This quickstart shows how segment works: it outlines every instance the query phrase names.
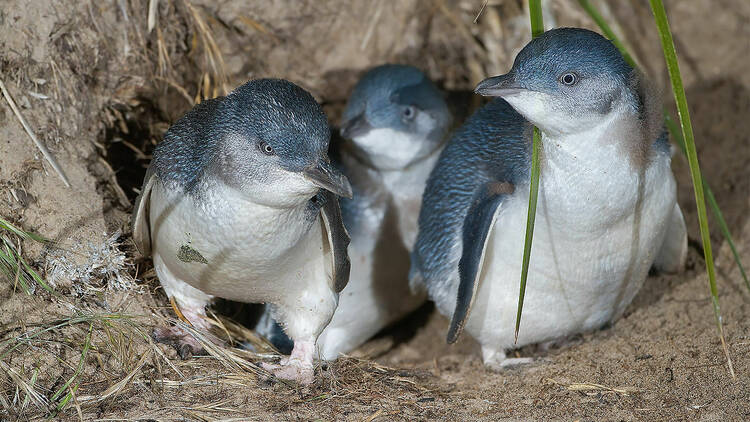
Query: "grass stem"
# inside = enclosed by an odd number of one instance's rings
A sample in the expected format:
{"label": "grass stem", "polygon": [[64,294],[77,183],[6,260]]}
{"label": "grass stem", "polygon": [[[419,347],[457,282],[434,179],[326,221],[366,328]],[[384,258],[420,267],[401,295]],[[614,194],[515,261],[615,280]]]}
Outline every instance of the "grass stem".
{"label": "grass stem", "polygon": [[[747,288],[750,292],[750,281],[748,277],[722,212],[708,183],[704,177],[701,177],[706,196],[711,210],[719,226],[720,230],[730,247],[736,264]],[[579,0],[579,4],[589,15],[599,27],[602,32],[620,51],[624,58],[633,68],[637,68],[638,66],[634,59],[629,53],[622,42],[596,8],[589,0]],[[666,109],[664,113],[665,124],[672,137],[676,142],[683,154],[687,157],[687,151],[685,147],[685,142],[680,129],[677,124],[673,121]]]}
{"label": "grass stem", "polygon": [[735,378],[732,362],[724,336],[717,289],[714,264],[707,218],[706,206],[704,197],[703,182],[697,156],[688,107],[674,44],[665,9],[661,0],[649,0],[660,37],[679,117],[685,149],[690,169],[694,190],[707,273],[715,318],[721,342],[726,357],[730,375]]}
{"label": "grass stem", "polygon": [[[532,243],[535,220],[540,172],[541,135],[539,129],[535,127],[533,132],[532,145],[532,156],[529,200],[523,257],[519,296],[514,335],[514,341],[517,342],[525,294]],[[541,0],[529,0],[529,10],[532,39],[544,33]]]}

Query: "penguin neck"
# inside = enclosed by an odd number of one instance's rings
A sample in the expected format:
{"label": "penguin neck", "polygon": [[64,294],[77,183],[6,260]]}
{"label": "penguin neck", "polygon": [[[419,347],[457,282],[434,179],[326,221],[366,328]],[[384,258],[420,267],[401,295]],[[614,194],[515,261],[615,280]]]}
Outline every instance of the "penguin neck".
{"label": "penguin neck", "polygon": [[393,196],[398,196],[413,197],[416,190],[416,196],[420,197],[430,173],[436,162],[442,150],[443,145],[441,145],[428,155],[419,159],[400,169],[378,170],[383,185],[387,191],[391,192]]}
{"label": "penguin neck", "polygon": [[[659,161],[651,148],[645,161],[634,159],[631,146],[646,142],[644,132],[640,127],[637,113],[631,111],[612,114],[597,125],[585,131],[568,135],[553,137],[542,134],[542,173],[540,179],[540,207],[543,213],[550,213],[547,218],[556,219],[575,215],[585,231],[599,223],[629,215],[641,200],[645,183],[654,178],[656,166],[650,164]],[[584,209],[596,210],[585,218],[581,218]]]}
{"label": "penguin neck", "polygon": [[288,224],[288,222],[310,220],[308,208],[309,200],[299,199],[291,200],[287,203],[278,203],[271,201],[260,200],[237,188],[226,183],[217,177],[202,181],[192,195],[205,211],[211,214],[231,215],[235,218],[263,221],[272,226],[271,222],[283,222],[280,224]]}
{"label": "penguin neck", "polygon": [[442,150],[442,145],[433,152],[427,156],[398,171],[384,171],[380,173],[380,179],[385,190],[390,195],[392,205],[396,211],[399,232],[406,248],[411,251],[416,241],[419,215],[422,201],[422,197],[427,180],[439,157]]}
{"label": "penguin neck", "polygon": [[648,135],[639,117],[639,113],[631,108],[622,106],[603,117],[599,124],[573,133],[550,135],[542,131],[543,159],[546,164],[555,168],[577,172],[598,172],[606,174],[616,171],[630,171],[641,174],[648,165],[653,140],[647,139]]}
{"label": "penguin neck", "polygon": [[421,197],[427,179],[432,169],[436,163],[448,139],[447,137],[428,153],[402,167],[394,168],[382,168],[375,166],[365,152],[354,144],[346,144],[342,151],[342,156],[346,166],[351,168],[358,167],[366,168],[369,175],[367,183],[379,183],[388,193],[399,195],[407,194],[411,196],[412,191],[418,190],[417,196]]}

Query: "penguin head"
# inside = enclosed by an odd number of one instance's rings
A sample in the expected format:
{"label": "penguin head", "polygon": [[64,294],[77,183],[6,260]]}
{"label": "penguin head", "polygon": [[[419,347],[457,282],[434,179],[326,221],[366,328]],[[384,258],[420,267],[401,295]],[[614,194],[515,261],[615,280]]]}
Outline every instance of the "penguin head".
{"label": "penguin head", "polygon": [[245,193],[255,202],[281,207],[294,206],[311,198],[322,188],[339,195],[351,197],[351,187],[346,177],[331,165],[327,152],[330,136],[330,131],[326,117],[320,106],[307,91],[288,81],[277,79],[261,79],[248,82],[223,98],[205,136],[213,137],[218,145],[211,168],[224,183]]}
{"label": "penguin head", "polygon": [[377,168],[391,170],[400,169],[431,154],[441,145],[452,122],[452,117],[442,94],[428,78],[419,70],[411,66],[387,64],[376,67],[367,72],[356,85],[350,97],[343,115],[341,134],[343,138],[352,140],[356,148],[360,150],[371,164]]}
{"label": "penguin head", "polygon": [[529,121],[550,135],[562,135],[582,132],[595,126],[611,113],[623,111],[622,105],[637,110],[640,100],[632,87],[635,73],[612,42],[592,31],[576,28],[560,28],[547,31],[527,44],[518,54],[510,71],[506,74],[486,79],[475,88],[475,92],[481,95],[502,97]]}

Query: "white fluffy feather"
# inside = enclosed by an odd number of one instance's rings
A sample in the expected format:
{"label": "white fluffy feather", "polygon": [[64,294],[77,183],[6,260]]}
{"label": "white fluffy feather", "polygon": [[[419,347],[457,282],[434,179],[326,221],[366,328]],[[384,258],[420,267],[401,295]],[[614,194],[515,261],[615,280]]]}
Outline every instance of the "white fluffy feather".
{"label": "white fluffy feather", "polygon": [[[684,223],[676,203],[676,189],[668,154],[652,154],[652,160],[642,169],[638,169],[623,150],[623,140],[612,136],[612,127],[619,124],[624,114],[615,112],[603,123],[573,135],[543,136],[543,161],[535,229],[523,314],[518,341],[514,344],[514,332],[528,204],[528,186],[520,186],[496,211],[494,228],[490,235],[475,301],[465,329],[482,343],[485,363],[498,367],[506,363],[505,352],[508,348],[547,341],[595,328],[620,316],[637,292],[665,242],[668,231],[674,231],[669,237],[677,250],[674,268],[680,268],[684,262],[681,248],[685,245]],[[437,304],[449,316],[455,307],[455,296]],[[534,100],[524,106],[527,111],[540,105]],[[461,247],[455,247],[453,253],[457,262]]]}
{"label": "white fluffy feather", "polygon": [[[198,202],[178,189],[167,188],[161,183],[156,183],[151,194],[150,222],[155,267],[166,293],[181,305],[201,310],[213,296],[249,303],[269,302],[274,304],[280,320],[284,322],[290,337],[294,339],[313,339],[329,321],[336,307],[337,297],[331,286],[331,254],[320,217],[310,224],[300,217],[306,204],[293,208],[279,208],[256,204],[238,191],[222,184],[218,184],[205,191],[206,198]],[[203,260],[197,258],[188,262],[179,254],[182,247],[187,247],[200,254]],[[260,249],[252,245],[264,245]]]}
{"label": "white fluffy feather", "polygon": [[[356,348],[383,328],[419,306],[425,299],[424,293],[411,293],[407,280],[409,262],[408,257],[416,239],[418,218],[422,195],[429,174],[439,155],[439,150],[433,151],[426,157],[420,157],[421,150],[410,145],[424,146],[423,142],[411,139],[405,134],[387,129],[375,129],[364,137],[355,140],[359,146],[371,145],[370,156],[384,157],[391,154],[395,157],[405,157],[399,164],[412,164],[394,169],[377,171],[358,166],[354,172],[369,173],[368,207],[366,213],[360,217],[358,227],[352,231],[353,235],[349,250],[351,269],[349,284],[340,294],[339,304],[334,316],[319,338],[317,346],[321,358],[333,359]],[[393,150],[383,151],[383,145],[401,145]],[[393,167],[397,160],[391,157],[388,168]],[[380,152],[376,154],[373,150],[377,144]]]}

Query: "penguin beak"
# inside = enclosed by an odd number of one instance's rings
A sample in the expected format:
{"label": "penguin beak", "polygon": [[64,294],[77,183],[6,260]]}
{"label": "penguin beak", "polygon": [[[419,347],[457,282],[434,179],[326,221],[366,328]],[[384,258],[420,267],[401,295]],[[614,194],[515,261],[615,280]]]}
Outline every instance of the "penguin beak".
{"label": "penguin beak", "polygon": [[346,139],[352,139],[356,137],[362,136],[368,133],[372,128],[372,127],[365,117],[364,113],[362,113],[344,123],[340,131],[341,136]]}
{"label": "penguin beak", "polygon": [[506,74],[488,78],[479,83],[474,90],[475,93],[483,96],[498,97],[511,96],[528,90],[518,84],[515,77],[515,72],[512,71]]}
{"label": "penguin beak", "polygon": [[320,188],[325,189],[337,195],[352,199],[352,188],[347,178],[339,171],[332,166],[329,162],[321,160],[318,164],[307,168],[302,173],[305,178]]}

